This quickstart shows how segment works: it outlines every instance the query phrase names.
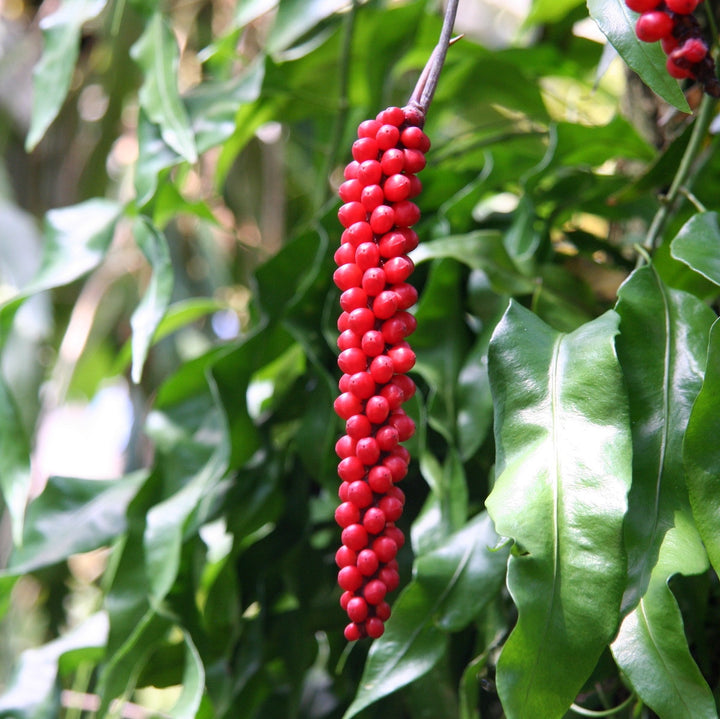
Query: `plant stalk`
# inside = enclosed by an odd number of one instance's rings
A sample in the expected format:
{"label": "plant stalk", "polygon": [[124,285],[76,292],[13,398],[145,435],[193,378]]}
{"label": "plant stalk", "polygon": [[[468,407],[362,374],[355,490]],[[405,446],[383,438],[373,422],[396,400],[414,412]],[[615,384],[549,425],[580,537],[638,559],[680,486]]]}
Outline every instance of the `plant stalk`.
{"label": "plant stalk", "polygon": [[705,95],[703,99],[693,127],[690,140],[681,160],[668,192],[661,200],[661,205],[654,217],[642,246],[650,252],[657,247],[666,223],[676,204],[678,198],[691,173],[713,117],[713,112],[717,102],[715,98]]}

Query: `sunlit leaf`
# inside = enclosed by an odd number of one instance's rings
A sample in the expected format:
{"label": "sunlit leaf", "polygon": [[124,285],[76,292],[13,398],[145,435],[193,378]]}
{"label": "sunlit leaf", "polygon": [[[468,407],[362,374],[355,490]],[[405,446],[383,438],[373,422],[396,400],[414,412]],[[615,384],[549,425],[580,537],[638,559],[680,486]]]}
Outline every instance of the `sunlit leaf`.
{"label": "sunlit leaf", "polygon": [[589,675],[603,649],[616,630],[625,577],[625,561],[622,546],[622,523],[630,480],[631,445],[622,378],[613,343],[618,317],[610,312],[567,335],[554,331],[526,310],[513,302],[495,331],[490,347],[490,378],[495,404],[497,481],[486,503],[499,534],[514,539],[516,548],[508,563],[508,587],[518,609],[518,622],[503,648],[497,668],[498,691],[509,719],[524,719],[529,716],[562,717]]}
{"label": "sunlit leaf", "polygon": [[679,260],[715,284],[720,286],[720,229],[717,212],[711,211],[694,214],[680,230],[671,243],[671,253],[673,257]]}
{"label": "sunlit leaf", "polygon": [[150,265],[152,270],[149,283],[141,300],[130,320],[132,331],[132,367],[131,374],[133,382],[139,383],[147,355],[156,332],[165,314],[171,298],[174,282],[173,268],[165,236],[145,218],[139,218],[134,224],[134,236],[139,247]]}
{"label": "sunlit leaf", "polygon": [[31,125],[24,146],[28,152],[34,149],[58,114],[68,94],[80,49],[82,27],[85,22],[98,16],[106,6],[108,0],[68,0],[59,6],[52,14],[45,17],[40,24],[43,34],[44,45],[42,57],[33,70],[33,108]]}

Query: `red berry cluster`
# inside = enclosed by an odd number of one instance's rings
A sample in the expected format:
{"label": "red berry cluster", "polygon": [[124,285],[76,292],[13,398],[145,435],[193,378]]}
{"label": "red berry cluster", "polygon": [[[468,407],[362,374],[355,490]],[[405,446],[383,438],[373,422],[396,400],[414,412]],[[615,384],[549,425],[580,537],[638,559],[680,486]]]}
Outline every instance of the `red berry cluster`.
{"label": "red berry cluster", "polygon": [[693,14],[702,0],[626,0],[626,5],[632,10],[641,14],[635,26],[637,38],[645,42],[653,42],[660,41],[667,56],[666,69],[671,76],[678,79],[690,78],[698,80],[703,84],[705,91],[714,96],[720,96],[720,85],[715,73],[715,63],[703,38],[699,23]]}
{"label": "red berry cluster", "polygon": [[415,266],[407,254],[418,245],[418,236],[411,227],[421,218],[419,208],[412,200],[422,189],[416,174],[423,169],[430,141],[421,128],[422,117],[414,108],[391,107],[379,113],[376,119],[361,122],[352,149],[353,161],[346,166],[339,194],[344,203],[337,214],[345,229],[334,258],[338,266],[332,278],[339,289],[342,312],[338,320],[338,366],[343,373],[339,383],[340,394],[334,404],[335,411],[345,422],[345,434],[337,441],[340,504],[334,515],[342,531],[342,545],[336,554],[339,585],[344,591],[339,602],[351,621],[344,630],[347,640],[381,636],[391,608],[384,598],[400,584],[396,553],[404,543],[404,534],[395,524],[403,512],[404,494],[397,484],[408,474],[409,451],[399,444],[414,435],[415,424],[400,406],[415,394],[415,384],[406,374],[414,365],[416,356],[405,339],[416,329],[416,319],[408,310],[417,302],[418,293],[407,281]]}

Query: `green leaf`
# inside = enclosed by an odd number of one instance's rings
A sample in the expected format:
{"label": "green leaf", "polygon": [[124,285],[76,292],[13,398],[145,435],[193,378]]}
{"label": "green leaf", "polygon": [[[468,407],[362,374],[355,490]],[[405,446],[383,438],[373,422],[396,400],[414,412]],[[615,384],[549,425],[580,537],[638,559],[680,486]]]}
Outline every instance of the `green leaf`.
{"label": "green leaf", "polygon": [[489,360],[491,385],[495,402],[496,468],[499,477],[486,503],[499,534],[513,538],[516,547],[508,563],[508,587],[518,609],[518,622],[502,650],[497,671],[498,691],[508,719],[562,717],[596,664],[602,650],[616,631],[625,578],[622,523],[631,476],[631,445],[623,382],[613,343],[618,317],[611,311],[567,335],[554,331],[513,301],[491,339]]}
{"label": "green leaf", "polygon": [[[172,587],[179,571],[181,550],[185,534],[193,522],[197,525],[202,522],[202,512],[207,509],[205,502],[212,497],[227,469],[230,450],[227,424],[220,402],[214,380],[208,378],[214,408],[204,419],[196,434],[195,441],[208,456],[197,472],[183,481],[180,489],[165,500],[153,506],[147,514],[143,539],[149,592],[156,605],[163,600]],[[152,433],[157,441],[168,443],[163,449],[170,450],[184,440],[173,432],[173,427],[161,428],[156,420]]]}
{"label": "green leaf", "polygon": [[716,321],[711,330],[705,377],[702,387],[693,405],[686,430],[683,447],[683,458],[691,507],[696,525],[716,573],[720,574],[720,483],[717,478],[720,465],[720,446],[717,439],[720,435],[720,407],[717,400],[720,395],[720,321]]}
{"label": "green leaf", "polygon": [[175,719],[196,719],[203,695],[205,683],[205,672],[202,659],[189,633],[183,629],[182,631],[185,659],[182,681],[182,690],[173,708],[169,711],[169,715]]}
{"label": "green leaf", "polygon": [[11,719],[52,719],[59,715],[57,703],[58,688],[56,684],[60,661],[64,655],[73,652],[75,662],[80,661],[95,662],[102,656],[102,650],[107,640],[108,622],[106,613],[97,613],[92,615],[64,635],[40,647],[25,650],[21,655],[15,672],[4,692],[0,697],[0,717]]}
{"label": "green leaf", "polygon": [[130,322],[132,330],[132,368],[131,373],[132,381],[136,383],[140,382],[146,358],[156,332],[167,310],[173,290],[174,278],[169,249],[164,235],[146,218],[137,218],[134,227],[134,234],[137,244],[150,265],[152,270],[149,283],[139,304],[133,313]]}
{"label": "green leaf", "polygon": [[676,512],[689,507],[682,462],[682,443],[692,405],[701,387],[706,359],[708,334],[716,315],[693,295],[667,288],[652,267],[645,267],[634,272],[619,289],[616,309],[621,318],[617,348],[629,397],[633,434],[633,485],[629,495],[625,531],[629,578],[623,608],[627,611],[636,604],[645,591],[666,531],[673,526]]}
{"label": "green leaf", "polygon": [[591,16],[630,68],[636,72],[647,86],[667,102],[682,112],[691,113],[690,108],[677,82],[667,74],[665,67],[666,59],[660,47],[660,43],[644,43],[637,38],[634,27],[638,15],[628,9],[623,0],[587,0],[587,5]]}
{"label": "green leaf", "polygon": [[267,51],[274,55],[290,47],[304,35],[330,16],[348,5],[347,0],[280,0],[278,12],[273,28],[267,41]]}
{"label": "green leaf", "polygon": [[26,151],[30,152],[36,147],[60,111],[70,88],[74,70],[79,55],[82,27],[85,22],[98,16],[106,6],[108,0],[68,0],[59,6],[56,11],[42,20],[40,26],[43,33],[44,47],[42,56],[33,70],[33,107],[31,123],[25,144]]}
{"label": "green leaf", "polygon": [[12,523],[12,534],[13,542],[17,547],[22,544],[24,517],[31,482],[30,463],[30,448],[28,439],[25,433],[17,406],[4,377],[0,371],[0,489]]}
{"label": "green leaf", "polygon": [[707,559],[703,545],[688,513],[676,512],[675,525],[665,533],[657,564],[652,573],[647,591],[635,609],[624,619],[617,637],[611,647],[616,662],[642,700],[661,717],[669,719],[718,719],[713,695],[691,655],[678,605],[667,583],[668,579],[681,568],[682,573],[687,575],[703,573],[707,568]]}
{"label": "green leaf", "polygon": [[262,15],[275,8],[278,4],[280,0],[245,0],[238,4],[235,13],[235,22],[238,26],[242,27],[255,20]]}
{"label": "green leaf", "polygon": [[23,574],[61,562],[73,554],[90,551],[106,544],[126,529],[125,510],[147,477],[147,471],[139,471],[114,480],[92,480],[63,477],[51,477],[43,491],[28,507],[22,546],[16,549],[11,558],[6,574]]}
{"label": "green leaf", "polygon": [[483,512],[475,517],[462,529],[448,537],[445,543],[416,561],[414,580],[403,592],[395,604],[384,635],[372,643],[357,695],[343,718],[349,719],[370,705],[429,672],[443,656],[447,643],[447,632],[456,631],[468,625],[500,589],[504,578],[507,552],[491,550],[498,540],[487,514]]}
{"label": "green leaf", "polygon": [[696,272],[717,285],[720,285],[720,229],[717,212],[702,212],[693,215],[682,227],[671,243],[671,256],[687,265]]}
{"label": "green leaf", "polygon": [[160,12],[155,12],[141,36],[131,49],[131,55],[144,72],[144,81],[139,92],[140,103],[151,122],[159,126],[162,138],[169,147],[190,163],[197,161],[197,150],[194,137],[186,110],[181,101],[177,85],[179,58],[179,51],[175,37]]}
{"label": "green leaf", "polygon": [[113,238],[114,229],[122,210],[122,206],[113,201],[102,199],[92,199],[76,205],[49,211],[45,218],[41,266],[31,281],[15,296],[0,305],[0,347],[5,340],[15,313],[25,299],[33,294],[67,284],[81,277],[94,268],[102,261]]}

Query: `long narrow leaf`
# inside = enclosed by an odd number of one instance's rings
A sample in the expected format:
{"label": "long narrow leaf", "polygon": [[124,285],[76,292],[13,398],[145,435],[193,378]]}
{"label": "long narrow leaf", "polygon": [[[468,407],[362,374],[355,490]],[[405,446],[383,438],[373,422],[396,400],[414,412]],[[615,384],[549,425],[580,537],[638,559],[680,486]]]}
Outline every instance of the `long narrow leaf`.
{"label": "long narrow leaf", "polygon": [[594,667],[602,651],[617,629],[625,575],[625,560],[622,545],[622,525],[631,473],[631,442],[621,374],[613,344],[618,318],[612,311],[566,335],[553,330],[527,310],[512,302],[490,344],[490,375],[495,404],[498,480],[486,503],[499,534],[513,538],[516,548],[508,563],[508,588],[518,608],[518,621],[503,650],[497,668],[497,688],[508,719],[562,717]]}

